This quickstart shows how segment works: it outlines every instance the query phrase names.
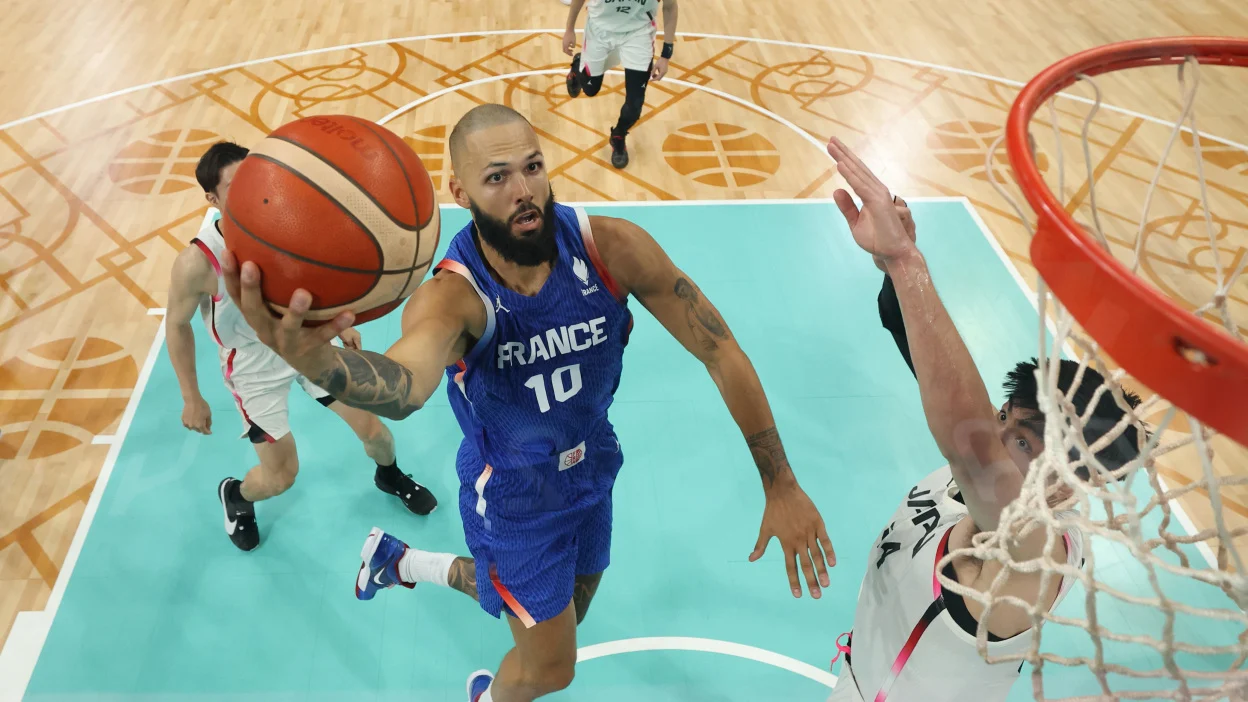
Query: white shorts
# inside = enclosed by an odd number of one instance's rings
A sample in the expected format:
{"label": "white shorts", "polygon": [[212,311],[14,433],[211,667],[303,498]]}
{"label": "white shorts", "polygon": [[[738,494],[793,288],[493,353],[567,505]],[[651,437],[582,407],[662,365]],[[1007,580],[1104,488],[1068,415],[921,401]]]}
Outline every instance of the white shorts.
{"label": "white shorts", "polygon": [[[260,347],[248,353],[248,349],[238,349],[232,362],[223,362],[222,369],[226,387],[232,393],[243,420],[242,438],[250,437],[253,443],[274,442],[290,433],[288,418],[288,401],[292,382],[297,382],[310,397],[326,405],[333,401],[329,393],[298,373],[265,347]],[[250,372],[234,372],[241,367],[255,367],[260,367]],[[246,363],[257,360],[261,363]]]}
{"label": "white shorts", "polygon": [[628,70],[649,71],[654,55],[654,45],[657,29],[653,24],[643,27],[630,33],[601,32],[595,31],[591,22],[587,22],[584,37],[581,61],[582,68],[591,76],[598,76],[621,64]]}
{"label": "white shorts", "polygon": [[833,691],[826,702],[864,702],[851,671],[849,663],[846,663],[841,666],[841,671]]}

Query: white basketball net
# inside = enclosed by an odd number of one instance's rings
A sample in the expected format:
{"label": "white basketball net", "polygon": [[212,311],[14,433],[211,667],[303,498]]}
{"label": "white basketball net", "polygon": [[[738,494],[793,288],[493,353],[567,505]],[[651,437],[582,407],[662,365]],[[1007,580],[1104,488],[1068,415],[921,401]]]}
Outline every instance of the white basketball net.
{"label": "white basketball net", "polygon": [[[1229,527],[1223,495],[1248,483],[1248,469],[1235,474],[1219,464],[1214,447],[1234,448],[1231,443],[1153,393],[1132,412],[1123,397],[1123,386],[1140,390],[1099,351],[1096,342],[1079,331],[1069,314],[1038,278],[1041,326],[1039,405],[1046,416],[1045,453],[1033,462],[1019,498],[1004,511],[998,531],[978,534],[970,548],[953,551],[937,567],[938,574],[957,556],[1002,562],[1006,567],[987,592],[974,591],[940,575],[944,587],[981,603],[989,612],[1008,603],[1030,612],[1034,628],[1030,650],[996,658],[988,648],[986,627],[978,628],[978,649],[990,663],[1029,662],[1035,700],[1173,699],[1180,700],[1248,699],[1248,614],[1248,578],[1234,539],[1248,532],[1248,525]],[[1138,273],[1150,211],[1165,164],[1185,122],[1191,129],[1197,179],[1214,270],[1214,293],[1196,313],[1211,312],[1234,337],[1244,339],[1231,316],[1228,294],[1248,264],[1247,255],[1231,270],[1210,211],[1194,105],[1200,65],[1191,58],[1178,69],[1182,108],[1143,201],[1134,251],[1113,250],[1102,227],[1088,135],[1101,103],[1101,89],[1085,75],[1079,79],[1096,93],[1081,133],[1088,191],[1075,215],[1098,241]],[[1108,379],[1099,392],[1109,393],[1127,414],[1119,424],[1089,447],[1082,431],[1096,400],[1082,418],[1057,384],[1057,368],[1062,352],[1080,364],[1075,389],[1089,367]],[[1084,534],[1086,565],[1081,569],[1045,557],[1027,562],[1014,562],[1005,546],[1011,535],[1046,529],[1050,550],[1070,527]],[[1079,581],[1053,613],[999,593],[1009,573],[1056,573]],[[1111,473],[1094,456],[1132,424],[1152,434],[1137,460]],[[1053,98],[1049,103],[1059,201],[1068,203],[1064,168],[1063,135]],[[987,157],[987,176],[1032,233],[1029,218],[998,178],[996,154],[1003,137],[992,145]],[[1168,485],[1161,467],[1184,461],[1189,483]],[[1072,488],[1075,496],[1056,508],[1047,502],[1054,482]],[[1212,526],[1194,533],[1185,513],[1201,515]],[[1050,311],[1055,328],[1053,348],[1046,347],[1044,321]],[[1046,578],[1039,601],[1051,602],[1057,578]],[[1092,479],[1081,480],[1074,471],[1084,465]],[[1155,422],[1146,428],[1141,418],[1152,416]],[[1184,418],[1191,432],[1179,433]]]}

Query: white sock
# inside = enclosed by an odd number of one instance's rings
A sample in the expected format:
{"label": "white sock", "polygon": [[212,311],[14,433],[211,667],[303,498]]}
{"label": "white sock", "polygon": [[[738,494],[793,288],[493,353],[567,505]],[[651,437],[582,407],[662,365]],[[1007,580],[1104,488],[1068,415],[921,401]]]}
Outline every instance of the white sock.
{"label": "white sock", "polygon": [[477,702],[493,702],[491,693],[492,685],[492,681],[491,683],[478,699]]}
{"label": "white sock", "polygon": [[449,570],[456,557],[453,553],[435,553],[409,548],[399,561],[398,570],[400,577],[404,582],[412,584],[425,582],[443,586],[448,586]]}

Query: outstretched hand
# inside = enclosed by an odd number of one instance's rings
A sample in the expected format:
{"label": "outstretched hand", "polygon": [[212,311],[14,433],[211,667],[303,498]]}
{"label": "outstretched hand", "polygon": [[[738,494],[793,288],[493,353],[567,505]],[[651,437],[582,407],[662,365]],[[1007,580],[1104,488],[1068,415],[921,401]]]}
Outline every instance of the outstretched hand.
{"label": "outstretched hand", "polygon": [[914,248],[914,240],[907,232],[901,216],[888,189],[860,158],[836,137],[832,137],[827,146],[828,153],[836,160],[838,172],[863,203],[861,210],[847,191],[840,189],[834,192],[834,200],[846,220],[857,245],[884,263],[907,252]]}
{"label": "outstretched hand", "polygon": [[[916,226],[912,213],[905,200],[898,196],[893,196],[894,207],[901,220],[906,233],[912,242],[917,242]],[[873,255],[873,260],[877,268],[882,272],[886,274],[888,273],[884,260],[877,256]]]}
{"label": "outstretched hand", "polygon": [[813,598],[821,598],[821,587],[828,587],[830,582],[826,567],[836,565],[835,554],[821,515],[808,496],[797,484],[786,487],[777,487],[768,493],[758,540],[748,560],[753,563],[763,556],[772,538],[778,538],[783,554],[793,597],[801,597],[802,588],[798,570],[804,571],[808,588]]}
{"label": "outstretched hand", "polygon": [[279,318],[273,313],[263,298],[260,288],[261,274],[257,264],[248,261],[239,266],[232,253],[227,250],[222,257],[222,271],[227,291],[260,342],[272,349],[296,370],[308,377],[315,377],[329,361],[327,355],[332,355],[331,341],[353,325],[354,315],[347,310],[323,325],[304,328],[303,321],[311,305],[312,297],[307,290],[300,288],[293,293],[286,313]]}

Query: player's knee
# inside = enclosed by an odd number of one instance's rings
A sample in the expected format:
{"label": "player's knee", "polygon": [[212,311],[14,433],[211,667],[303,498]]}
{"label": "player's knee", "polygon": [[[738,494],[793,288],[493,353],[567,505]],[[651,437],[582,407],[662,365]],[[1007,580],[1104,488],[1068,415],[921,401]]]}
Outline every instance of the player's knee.
{"label": "player's knee", "polygon": [[575,674],[575,658],[548,663],[531,672],[531,683],[533,687],[541,690],[543,694],[549,694],[566,689],[571,685]]}
{"label": "player's knee", "polygon": [[644,106],[645,92],[645,88],[641,87],[634,90],[630,90],[621,109],[621,123],[628,124],[634,124],[640,119]]}
{"label": "player's knee", "polygon": [[297,458],[282,458],[261,464],[267,476],[267,481],[277,495],[290,489],[295,483],[299,468]]}
{"label": "player's knee", "polygon": [[295,483],[298,471],[297,463],[296,465],[285,467],[274,472],[273,477],[273,484],[279,493],[289,490]]}
{"label": "player's knee", "polygon": [[582,91],[585,96],[592,97],[596,96],[599,92],[602,86],[602,77],[598,76],[582,80]]}

